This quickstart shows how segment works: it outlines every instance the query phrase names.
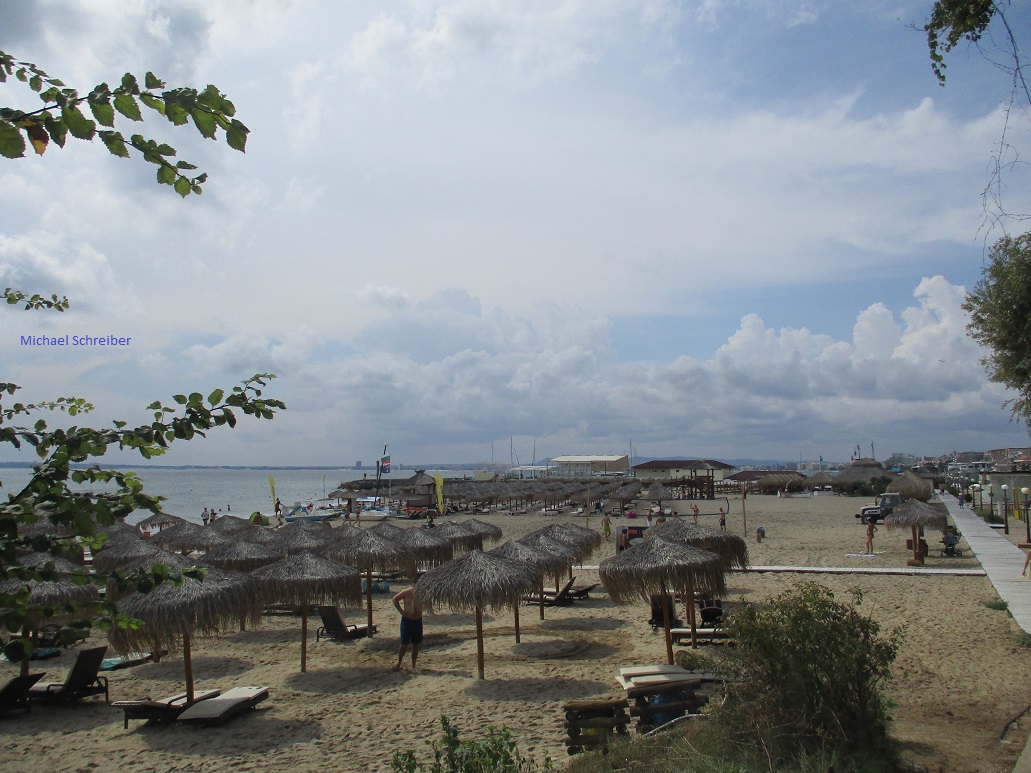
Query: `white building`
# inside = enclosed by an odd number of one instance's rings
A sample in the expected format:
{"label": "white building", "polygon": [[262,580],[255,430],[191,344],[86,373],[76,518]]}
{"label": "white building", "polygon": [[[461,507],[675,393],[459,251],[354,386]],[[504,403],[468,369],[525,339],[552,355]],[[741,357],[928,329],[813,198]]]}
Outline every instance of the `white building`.
{"label": "white building", "polygon": [[608,475],[626,475],[629,470],[629,459],[627,455],[615,456],[568,455],[556,457],[551,460],[553,467],[551,475],[561,477],[584,477]]}

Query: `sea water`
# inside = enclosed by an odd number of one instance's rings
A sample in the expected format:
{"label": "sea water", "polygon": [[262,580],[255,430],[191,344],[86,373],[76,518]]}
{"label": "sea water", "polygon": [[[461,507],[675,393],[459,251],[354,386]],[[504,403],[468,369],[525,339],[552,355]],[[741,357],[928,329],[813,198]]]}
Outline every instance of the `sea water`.
{"label": "sea water", "polygon": [[[348,481],[375,476],[375,472],[346,469],[335,469],[195,468],[154,467],[150,468],[126,468],[121,471],[135,473],[143,480],[145,494],[165,497],[162,506],[164,511],[198,523],[204,508],[245,518],[256,511],[271,515],[274,505],[269,482],[270,477],[274,480],[275,494],[288,510],[293,504],[315,502]],[[18,491],[30,480],[30,468],[0,468],[0,497],[6,500],[7,494]],[[390,486],[414,475],[414,471],[396,471],[383,479],[382,489],[385,495]],[[148,516],[149,511],[138,511],[126,520],[134,523]],[[461,474],[450,471],[447,476]]]}

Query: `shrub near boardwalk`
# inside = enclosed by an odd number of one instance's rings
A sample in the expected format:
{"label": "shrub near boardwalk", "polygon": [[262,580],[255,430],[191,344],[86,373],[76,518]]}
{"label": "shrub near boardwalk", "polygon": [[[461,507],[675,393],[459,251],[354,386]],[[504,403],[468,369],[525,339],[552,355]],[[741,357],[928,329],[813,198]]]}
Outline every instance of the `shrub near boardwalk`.
{"label": "shrub near boardwalk", "polygon": [[888,704],[882,692],[903,636],[899,628],[882,637],[878,624],[858,611],[863,596],[858,589],[852,590],[850,602],[837,601],[830,590],[815,583],[800,583],[793,589],[759,604],[746,604],[727,618],[726,630],[739,646],[726,654],[732,677],[725,704],[714,714],[714,730],[728,741],[750,747],[763,755],[800,760],[817,754],[840,762],[889,761],[895,754],[887,732]]}

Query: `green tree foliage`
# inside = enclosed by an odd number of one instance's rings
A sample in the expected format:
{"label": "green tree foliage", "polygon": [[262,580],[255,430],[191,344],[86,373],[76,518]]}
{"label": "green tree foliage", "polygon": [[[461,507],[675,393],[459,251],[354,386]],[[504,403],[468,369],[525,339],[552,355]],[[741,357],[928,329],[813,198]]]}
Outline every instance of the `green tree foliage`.
{"label": "green tree foliage", "polygon": [[44,105],[32,111],[0,106],[0,155],[9,159],[22,158],[29,147],[42,156],[51,142],[63,148],[68,138],[91,140],[98,136],[112,155],[128,159],[131,148],[141,154],[144,160],[157,166],[157,182],[172,186],[179,195],[200,194],[207,177],[206,173],[190,174],[198,168],[184,160],[175,160],[177,152],[174,147],[137,134],[127,137],[116,129],[115,120],[141,122],[145,119],[142,107],[164,117],[176,127],[192,122],[203,137],[215,140],[221,128],[230,148],[244,152],[249,129],[235,118],[235,106],[215,86],[209,85],[203,90],[187,87],[166,89],[166,83],[148,71],[142,81],[127,72],[115,88],[101,82],[84,96],[31,63],[20,61],[0,50],[0,83],[12,77],[37,95]]}
{"label": "green tree foliage", "polygon": [[858,755],[870,757],[892,753],[887,733],[888,705],[881,688],[889,676],[902,637],[899,629],[883,637],[876,622],[860,613],[861,593],[853,589],[851,602],[839,602],[827,588],[813,583],[803,583],[763,604],[747,604],[728,617],[725,628],[739,646],[729,653],[731,672],[738,678],[728,684],[728,699],[715,717],[719,727],[735,745],[742,744],[785,759],[799,759],[809,754],[830,752],[843,758]]}
{"label": "green tree foliage", "polygon": [[[135,625],[110,604],[89,600],[47,605],[32,602],[30,584],[59,579],[53,561],[26,565],[26,553],[75,556],[85,545],[95,548],[104,543],[103,528],[139,509],[161,513],[160,498],[146,494],[139,476],[90,463],[112,449],[131,450],[148,460],[161,454],[174,442],[190,440],[220,426],[233,427],[241,416],[270,419],[286,405],[262,394],[273,374],[258,374],[229,390],[175,395],[169,405],[157,400],[146,407],[151,419],[135,426],[117,420],[109,427],[67,426],[51,427],[43,416],[57,412],[68,416],[67,424],[94,409],[84,398],[58,397],[36,402],[17,401],[18,385],[0,382],[0,444],[32,449],[39,461],[27,486],[0,499],[0,629],[9,633],[3,649],[10,659],[25,659],[33,651],[28,632],[56,616],[74,621],[61,630],[65,641],[84,636],[92,626]],[[131,146],[158,167],[157,182],[170,185],[182,196],[200,192],[207,175],[187,176],[195,167],[183,161],[171,163],[175,149],[134,134],[128,141],[113,128],[116,114],[133,121],[143,121],[140,103],[180,127],[192,121],[201,134],[214,140],[220,127],[230,147],[243,152],[248,129],[233,117],[236,108],[212,85],[201,91],[186,87],[163,92],[164,83],[148,72],[143,87],[128,73],[115,90],[101,83],[84,98],[31,63],[21,62],[0,51],[0,83],[11,76],[37,94],[45,105],[33,112],[0,106],[0,155],[12,160],[24,156],[27,143],[41,155],[52,141],[62,148],[68,136],[89,141],[98,135],[113,155],[127,157]],[[75,583],[147,590],[164,581],[182,581],[160,564],[148,571],[72,575]],[[22,305],[23,310],[64,312],[69,306],[68,298],[25,293],[9,286],[2,296],[9,306]],[[187,576],[202,577],[201,571],[187,570]],[[84,106],[94,117],[85,117]]]}
{"label": "green tree foliage", "polygon": [[952,50],[962,39],[976,44],[985,32],[995,15],[1002,12],[997,3],[990,0],[938,0],[934,5],[930,21],[924,27],[927,36],[932,68],[940,83],[944,85],[946,80],[944,55]]}
{"label": "green tree foliage", "polygon": [[992,352],[983,361],[992,380],[1005,385],[1016,392],[1017,396],[1008,402],[1013,414],[1031,427],[1031,284],[1031,234],[1026,233],[1016,237],[1005,236],[993,245],[979,282],[964,303],[963,308],[971,314],[967,333]]}

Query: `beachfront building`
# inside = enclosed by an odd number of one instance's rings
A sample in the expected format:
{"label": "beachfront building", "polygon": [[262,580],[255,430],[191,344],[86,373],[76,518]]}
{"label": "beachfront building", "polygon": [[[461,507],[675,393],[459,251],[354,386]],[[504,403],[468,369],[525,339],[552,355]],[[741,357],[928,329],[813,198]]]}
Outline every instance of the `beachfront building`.
{"label": "beachfront building", "polygon": [[608,456],[568,455],[555,457],[551,461],[552,468],[551,472],[553,476],[574,478],[610,475],[626,475],[629,471],[629,459],[627,455],[617,456]]}
{"label": "beachfront building", "polygon": [[722,481],[736,468],[732,465],[717,460],[705,459],[657,459],[632,466],[633,477],[644,478],[669,479],[691,490],[695,497],[711,498],[715,496],[716,484]]}

